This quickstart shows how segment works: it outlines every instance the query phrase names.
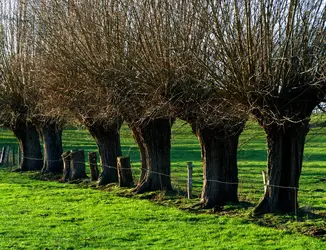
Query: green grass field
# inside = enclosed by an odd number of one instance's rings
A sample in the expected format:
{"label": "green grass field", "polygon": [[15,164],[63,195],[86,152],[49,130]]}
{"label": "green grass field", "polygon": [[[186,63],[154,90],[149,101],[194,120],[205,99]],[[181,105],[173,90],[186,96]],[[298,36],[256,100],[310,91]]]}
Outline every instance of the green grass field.
{"label": "green grass field", "polygon": [[[178,193],[173,195],[158,192],[147,195],[131,196],[128,189],[120,189],[112,185],[100,190],[85,184],[64,184],[53,181],[40,181],[37,173],[14,173],[9,171],[11,167],[0,169],[0,249],[143,249],[147,248],[160,249],[326,249],[326,194],[326,128],[315,127],[308,134],[304,157],[304,164],[300,183],[299,198],[300,208],[295,215],[267,215],[256,218],[249,214],[263,193],[261,170],[266,168],[266,146],[264,132],[253,122],[248,122],[247,127],[240,139],[238,156],[239,160],[239,195],[241,201],[239,205],[228,205],[221,211],[215,213],[211,210],[205,211],[191,208],[199,201],[202,183],[202,173],[199,143],[186,123],[179,121],[173,126],[171,160],[173,185]],[[88,132],[82,129],[65,129],[63,136],[64,150],[83,149],[87,152],[96,150],[96,145]],[[140,166],[138,149],[127,126],[123,126],[121,133],[123,155],[130,155],[135,176],[137,178]],[[185,199],[187,168],[186,161],[192,161],[195,166],[193,179],[194,185],[194,198],[190,200]],[[17,145],[17,141],[9,131],[2,129],[0,133],[0,145]],[[318,122],[321,118],[315,117],[313,122]]]}

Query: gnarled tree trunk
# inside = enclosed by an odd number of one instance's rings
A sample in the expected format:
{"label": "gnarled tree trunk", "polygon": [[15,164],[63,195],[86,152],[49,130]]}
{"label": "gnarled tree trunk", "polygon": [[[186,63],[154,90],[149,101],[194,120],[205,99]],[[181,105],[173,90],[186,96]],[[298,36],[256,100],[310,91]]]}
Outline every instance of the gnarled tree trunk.
{"label": "gnarled tree trunk", "polygon": [[244,122],[228,130],[222,126],[218,126],[214,128],[199,128],[192,124],[193,131],[197,136],[200,142],[204,174],[203,188],[202,190],[201,201],[203,208],[211,208],[217,206],[224,205],[228,202],[238,202],[238,178],[237,155],[238,140],[244,126]]}
{"label": "gnarled tree trunk", "polygon": [[30,122],[25,120],[23,121],[17,121],[14,127],[11,128],[11,129],[19,142],[20,149],[22,153],[22,160],[19,167],[19,171],[26,171],[41,170],[43,165],[43,159],[41,150],[40,141],[39,135],[35,126]]}
{"label": "gnarled tree trunk", "polygon": [[144,120],[141,124],[133,124],[131,128],[138,144],[140,150],[142,163],[142,168],[146,167],[146,171],[141,173],[141,180],[134,191],[138,193],[142,193],[147,191],[164,190],[162,189],[172,190],[170,174],[170,159],[171,137],[171,129],[174,119],[170,118],[149,119]]}
{"label": "gnarled tree trunk", "polygon": [[254,212],[255,215],[279,212],[281,213],[294,212],[298,206],[297,199],[299,180],[301,172],[305,138],[309,130],[308,121],[297,124],[286,124],[282,126],[275,124],[264,127],[267,136],[268,154],[268,181],[267,190],[259,204],[255,207]]}
{"label": "gnarled tree trunk", "polygon": [[46,124],[39,129],[42,136],[44,151],[44,163],[42,171],[42,173],[62,173],[63,169],[63,162],[61,156],[63,152],[62,143],[62,130],[60,126],[55,122],[50,123]]}
{"label": "gnarled tree trunk", "polygon": [[120,129],[123,122],[121,119],[117,119],[114,123],[112,122],[108,125],[104,123],[98,122],[94,122],[96,123],[90,125],[86,125],[90,133],[95,140],[97,144],[100,157],[100,162],[102,170],[102,174],[100,176],[100,185],[105,185],[110,183],[114,183],[118,182],[117,161],[117,157],[122,155],[121,151],[120,138]]}

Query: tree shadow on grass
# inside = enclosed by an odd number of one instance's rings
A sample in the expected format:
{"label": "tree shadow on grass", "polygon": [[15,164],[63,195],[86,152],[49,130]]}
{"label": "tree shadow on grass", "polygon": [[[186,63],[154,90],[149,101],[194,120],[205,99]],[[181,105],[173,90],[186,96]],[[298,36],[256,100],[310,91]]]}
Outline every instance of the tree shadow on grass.
{"label": "tree shadow on grass", "polygon": [[[293,233],[298,233],[309,236],[317,238],[321,240],[326,241],[326,213],[315,213],[311,211],[307,210],[307,207],[299,208],[296,213],[280,214],[267,214],[258,216],[254,216],[250,215],[247,218],[248,223],[253,223],[257,225],[265,227],[278,229],[287,231]],[[314,207],[314,210],[318,210],[322,211],[324,208]]]}
{"label": "tree shadow on grass", "polygon": [[[134,194],[130,188],[119,188],[116,184],[111,184],[101,188],[94,186],[91,181],[86,181],[81,184],[77,184],[75,188],[92,188],[102,190],[106,190],[116,195],[121,197],[150,200],[158,205],[165,206],[174,207],[183,211],[195,214],[213,214],[218,216],[235,217],[240,219],[245,223],[252,223],[260,226],[284,230],[290,233],[298,233],[317,238],[326,241],[326,212],[324,207],[319,207],[315,206],[312,208],[303,207],[298,210],[297,213],[289,214],[268,214],[260,216],[251,216],[251,210],[256,204],[246,201],[241,201],[238,203],[231,203],[224,206],[219,206],[212,209],[202,209],[200,205],[200,197],[197,196],[192,199],[186,199],[186,193],[179,190],[167,191],[155,191],[142,194]],[[52,178],[43,179],[36,173],[29,176],[32,179],[37,179],[48,180]]]}
{"label": "tree shadow on grass", "polygon": [[[298,233],[317,238],[326,242],[326,215],[325,208],[321,207],[313,207],[313,211],[305,207],[300,208],[296,213],[282,214],[269,214],[258,216],[252,216],[252,210],[256,204],[246,201],[241,201],[237,203],[231,203],[223,206],[219,206],[212,209],[202,209],[198,198],[192,201],[184,202],[180,202],[180,196],[177,197],[166,195],[164,203],[168,203],[174,200],[174,206],[183,211],[195,214],[213,214],[219,216],[235,217],[240,218],[246,223],[252,223],[260,226],[289,231],[289,233]],[[179,202],[175,201],[179,199]],[[197,203],[193,202],[197,200]]]}

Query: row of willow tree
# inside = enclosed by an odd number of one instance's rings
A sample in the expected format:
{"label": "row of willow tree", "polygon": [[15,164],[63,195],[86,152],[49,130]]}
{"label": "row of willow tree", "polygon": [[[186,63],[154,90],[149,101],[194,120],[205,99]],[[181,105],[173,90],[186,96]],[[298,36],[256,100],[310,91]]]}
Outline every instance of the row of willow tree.
{"label": "row of willow tree", "polygon": [[[265,129],[268,148],[268,186],[264,196],[254,210],[255,214],[294,211],[297,204],[297,194],[306,134],[309,129],[309,120],[313,109],[324,100],[326,87],[325,73],[326,23],[325,1],[318,0],[141,0],[1,0],[0,7],[0,119],[3,126],[11,129],[19,141],[24,157],[19,170],[40,170],[44,173],[62,172],[62,147],[61,136],[64,123],[80,123],[86,127],[97,142],[102,166],[116,166],[116,158],[121,155],[119,131],[123,121],[128,124],[139,147],[142,172],[136,189],[139,193],[151,190],[172,189],[170,175],[170,147],[171,127],[177,117],[190,124],[201,145],[204,176],[201,202],[203,207],[208,208],[228,202],[237,202],[237,153],[238,139],[249,117],[253,118]],[[117,182],[117,170],[111,167],[107,173],[108,182]],[[44,162],[38,161],[41,157],[40,137],[44,145]]]}

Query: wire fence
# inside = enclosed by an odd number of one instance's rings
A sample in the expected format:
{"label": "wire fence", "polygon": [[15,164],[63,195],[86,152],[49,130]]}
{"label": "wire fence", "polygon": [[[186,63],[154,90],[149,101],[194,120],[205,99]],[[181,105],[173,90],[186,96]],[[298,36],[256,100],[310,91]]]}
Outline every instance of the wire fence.
{"label": "wire fence", "polygon": [[[324,191],[325,192],[326,177],[324,184],[322,174],[320,177],[321,181],[312,185],[305,184],[304,186],[309,188],[287,186],[275,185],[264,183],[260,171],[251,171],[250,173],[246,173],[246,169],[239,169],[239,181],[235,182],[230,182],[222,180],[212,179],[207,178],[205,181],[203,174],[202,167],[200,166],[195,166],[195,170],[192,176],[192,197],[196,199],[200,199],[204,181],[208,182],[217,183],[224,185],[236,185],[238,189],[238,194],[239,200],[251,203],[253,205],[257,204],[264,195],[266,188],[272,188],[289,189],[293,190],[293,198],[294,202],[298,199],[301,209],[308,213],[320,210],[324,211],[326,210],[326,206],[319,206],[325,199]],[[141,168],[141,162],[136,162],[134,165],[131,161],[131,169],[134,180],[138,181],[142,171],[145,171],[145,175],[150,174],[158,175],[162,178],[170,178],[174,190],[178,192],[179,195],[183,196],[187,196],[187,185],[189,177],[187,175],[187,165],[173,164],[172,162],[171,170],[171,174],[162,173],[147,169]],[[86,165],[89,172],[89,163],[86,159],[82,162],[73,161],[77,164],[85,164]],[[28,157],[23,157],[28,160],[39,161],[43,161],[45,159]],[[117,167],[113,166],[104,165],[97,162],[102,168],[108,168],[117,169]],[[61,159],[49,160],[49,162],[56,162],[65,161],[62,157]],[[295,215],[297,215],[298,209],[296,202],[294,203],[295,210]],[[19,151],[12,150],[18,154]],[[12,166],[15,164],[10,164],[8,165]],[[17,157],[13,159],[20,159]],[[66,155],[68,158],[70,155]]]}
{"label": "wire fence", "polygon": [[[193,193],[194,197],[199,197],[201,193],[201,189],[204,181],[209,182],[217,183],[227,185],[234,185],[238,186],[238,192],[240,199],[247,201],[253,202],[257,202],[262,197],[264,193],[265,187],[269,187],[285,189],[291,189],[295,191],[299,191],[300,194],[305,193],[309,193],[309,197],[313,197],[313,193],[316,192],[316,187],[313,186],[311,189],[307,189],[296,187],[276,185],[265,183],[262,180],[261,174],[258,172],[251,176],[243,176],[242,174],[245,170],[239,172],[239,182],[230,182],[222,180],[210,179],[208,178],[204,180],[201,167],[197,166],[195,171],[192,177],[193,189]],[[147,169],[142,168],[137,166],[138,164],[135,167],[131,162],[131,169],[133,174],[134,180],[138,180],[141,172],[143,171],[147,174],[152,174],[170,178],[173,185],[175,189],[181,193],[186,193],[187,187],[187,183],[189,178],[187,175],[187,166],[173,165],[172,163],[171,174],[162,173],[155,171]],[[37,161],[42,161],[45,159],[38,158],[24,157],[25,159]],[[87,161],[83,162],[75,162],[73,163],[80,164],[85,164],[86,167],[90,164]],[[117,167],[105,165],[102,164],[101,167],[117,169]],[[64,160],[62,158],[55,160],[48,160],[48,162],[59,162]],[[311,198],[306,206],[311,208]],[[320,190],[320,192],[324,192],[324,190]],[[67,158],[71,155],[66,155]]]}
{"label": "wire fence", "polygon": [[[257,160],[252,162],[243,160],[246,156],[246,151],[252,150],[251,145],[257,144],[257,141],[265,140],[265,135],[260,131],[252,129],[256,133],[249,133],[244,135],[239,144],[239,155],[241,159],[239,162],[239,182],[229,182],[222,180],[208,179],[205,181],[229,185],[238,185],[238,193],[240,200],[249,202],[255,204],[263,197],[266,187],[275,188],[292,189],[295,196],[298,191],[298,197],[301,207],[310,211],[320,209],[326,212],[326,201],[325,197],[326,175],[326,170],[322,163],[313,164],[312,161],[318,160],[320,156],[315,153],[316,149],[322,151],[325,146],[325,142],[321,139],[324,135],[326,139],[326,128],[317,126],[310,129],[306,142],[306,148],[312,147],[315,150],[306,150],[304,154],[304,161],[310,161],[309,168],[303,169],[299,187],[291,187],[272,185],[263,182],[261,172],[266,166],[266,160],[262,158],[266,157],[266,153]],[[188,179],[186,162],[180,161],[184,156],[178,158],[171,162],[171,175],[141,168],[141,162],[137,160],[138,154],[137,146],[134,145],[126,147],[125,151],[128,155],[132,154],[131,169],[133,174],[134,180],[138,180],[142,171],[153,174],[170,178],[173,186],[180,194],[186,193]],[[200,150],[199,143],[194,140],[196,149],[192,151],[190,156],[196,155],[194,163],[195,166],[192,178],[193,188],[193,197],[199,198],[201,194],[204,180],[203,173],[200,161]],[[172,139],[175,141],[185,135],[184,127],[188,124],[182,123],[172,129]],[[19,155],[11,158],[16,159],[16,163],[11,165],[17,165],[20,158],[18,149],[14,152]],[[25,159],[39,161],[43,161],[43,159],[25,157]],[[48,162],[57,162],[62,161],[62,159],[53,159]],[[112,166],[103,166],[101,167],[116,168]],[[247,129],[250,130],[252,125],[249,124]],[[85,166],[89,165],[85,158]],[[262,153],[266,150],[262,148]]]}
{"label": "wire fence", "polygon": [[[248,186],[251,187],[254,185],[260,185],[261,187],[266,186],[287,189],[291,189],[305,191],[309,192],[310,191],[314,191],[314,189],[309,190],[296,187],[279,186],[277,185],[265,184],[261,181],[254,177],[260,176],[260,173],[256,173],[255,175],[250,178],[241,178],[241,170],[240,172],[240,178],[239,182],[229,182],[220,180],[206,179],[205,182],[213,182],[228,185]],[[172,174],[162,173],[155,171],[139,167],[134,167],[131,161],[132,171],[134,172],[134,176],[138,176],[141,171],[144,171],[152,174],[156,174],[160,176],[163,176],[171,178],[171,180],[178,180],[185,183],[188,179],[188,177],[183,175],[187,174],[186,165],[182,166],[177,164],[173,164],[171,170],[173,170],[173,165],[175,168]],[[47,162],[62,162],[66,158],[70,157],[71,153],[59,159],[55,160],[50,160],[46,159]],[[28,157],[24,156],[23,158],[28,160],[39,161],[44,161],[44,158],[36,158]],[[98,160],[97,163],[102,167],[116,169],[118,167],[101,164]],[[74,163],[81,164],[89,165],[88,161],[85,158],[85,162],[80,162],[74,161]],[[201,178],[201,183],[203,180],[203,174],[195,174],[195,178]],[[10,163],[10,159],[7,159],[7,164],[11,165],[16,164],[13,162]],[[21,156],[17,163],[19,164],[19,160],[20,162],[22,158]],[[141,164],[141,160],[139,163]],[[200,168],[201,170],[201,165]],[[123,169],[125,168],[120,168]]]}

